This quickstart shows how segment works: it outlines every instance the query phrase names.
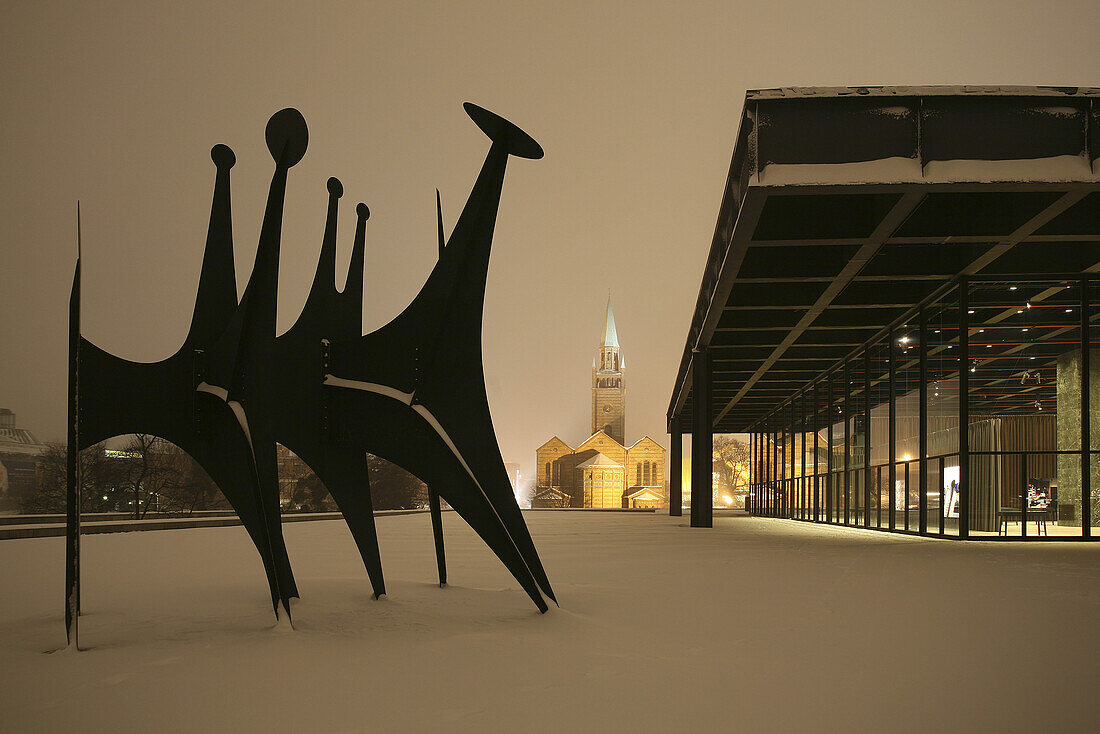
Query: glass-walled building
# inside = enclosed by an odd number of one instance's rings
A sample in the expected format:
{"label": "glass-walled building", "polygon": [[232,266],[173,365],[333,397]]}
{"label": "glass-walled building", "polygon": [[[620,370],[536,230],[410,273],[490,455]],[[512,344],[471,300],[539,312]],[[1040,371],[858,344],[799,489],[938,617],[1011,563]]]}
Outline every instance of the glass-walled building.
{"label": "glass-walled building", "polygon": [[[748,432],[752,438],[750,511],[761,515],[892,531],[971,539],[1085,539],[1100,536],[1100,155],[1089,145],[1100,139],[1100,92],[1080,89],[856,88],[749,92],[716,232],[668,414],[675,465],[682,432],[692,432],[693,460],[700,462],[714,432]],[[710,525],[709,508],[693,509],[692,525]]]}
{"label": "glass-walled building", "polygon": [[[1088,334],[1100,310],[1100,281],[1091,275],[1070,279],[1035,280],[963,279],[843,360],[839,361],[751,426],[752,510],[758,514],[846,525],[956,537],[1057,538],[1100,536],[1100,351]],[[1091,434],[1091,450],[1082,450],[1086,427]]]}

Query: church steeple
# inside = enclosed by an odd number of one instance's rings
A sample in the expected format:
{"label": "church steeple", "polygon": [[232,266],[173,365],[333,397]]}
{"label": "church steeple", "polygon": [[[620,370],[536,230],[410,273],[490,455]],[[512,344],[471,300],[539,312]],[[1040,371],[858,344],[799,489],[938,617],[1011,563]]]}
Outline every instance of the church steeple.
{"label": "church steeple", "polygon": [[593,365],[592,402],[592,433],[602,430],[619,443],[623,443],[625,435],[625,388],[623,378],[624,365],[621,359],[616,327],[609,293],[602,340],[597,352],[597,358]]}
{"label": "church steeple", "polygon": [[615,322],[611,301],[610,293],[609,293],[607,305],[604,330],[603,335],[602,346],[611,346],[617,348],[619,347]]}

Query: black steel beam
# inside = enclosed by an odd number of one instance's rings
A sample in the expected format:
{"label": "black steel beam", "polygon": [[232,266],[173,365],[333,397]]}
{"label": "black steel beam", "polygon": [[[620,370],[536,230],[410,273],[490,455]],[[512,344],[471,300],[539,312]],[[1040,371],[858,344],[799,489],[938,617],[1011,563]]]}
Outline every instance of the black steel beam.
{"label": "black steel beam", "polygon": [[703,347],[693,350],[692,361],[694,402],[693,411],[691,494],[691,527],[712,527],[712,494],[713,448],[712,425],[710,418],[710,368],[707,349]]}
{"label": "black steel beam", "polygon": [[850,363],[845,361],[843,368],[844,391],[842,411],[844,422],[844,475],[843,480],[844,502],[844,525],[850,524],[851,518],[850,512],[851,508],[850,487],[850,463],[852,423],[850,406],[851,388]]}
{"label": "black steel beam", "polygon": [[863,242],[857,252],[848,262],[834,281],[827,286],[810,308],[804,312],[795,326],[749,379],[737,395],[718,413],[717,420],[727,414],[752,386],[780,357],[836,298],[865,265],[878,251],[884,242],[917,206],[923,197],[923,193],[909,193],[902,196],[890,211],[879,223],[867,241]]}
{"label": "black steel beam", "polygon": [[897,447],[896,394],[896,383],[897,361],[895,354],[896,346],[894,329],[892,328],[888,331],[889,369],[889,416],[888,439],[889,443],[888,452],[889,469],[888,473],[889,491],[889,514],[888,525],[891,530],[895,529],[896,517]]}
{"label": "black steel beam", "polygon": [[863,355],[863,372],[864,378],[863,382],[864,426],[864,456],[863,467],[864,480],[863,505],[864,527],[870,527],[870,503],[872,442],[871,419],[870,374],[870,361],[869,350],[865,349]]}
{"label": "black steel beam", "polygon": [[969,413],[969,282],[964,276],[959,283],[959,386],[958,412],[959,436],[959,537],[964,539],[969,537],[970,502],[969,479],[969,439],[968,435]]}
{"label": "black steel beam", "polygon": [[825,412],[825,418],[827,422],[827,441],[828,447],[826,469],[826,492],[825,501],[827,522],[834,522],[833,483],[833,467],[834,419],[832,415],[833,399],[833,380],[831,374],[827,378],[827,404]]}
{"label": "black steel beam", "polygon": [[[918,439],[919,457],[919,466],[918,529],[921,534],[927,533],[927,507],[928,407],[928,351],[927,344],[929,334],[926,309],[922,306],[918,312],[918,340],[920,377],[919,392],[919,435]],[[964,363],[962,369],[967,368]],[[960,431],[966,430],[963,426]]]}
{"label": "black steel beam", "polygon": [[677,420],[671,430],[670,453],[668,477],[669,485],[669,515],[678,517],[682,515],[682,448],[683,444],[682,433]]}
{"label": "black steel beam", "polygon": [[1081,485],[1082,507],[1082,533],[1085,538],[1091,538],[1092,513],[1091,502],[1091,412],[1090,389],[1091,382],[1090,365],[1091,337],[1090,339],[1091,323],[1088,313],[1090,306],[1089,292],[1092,285],[1088,279],[1082,278],[1080,282],[1081,293],[1080,304],[1080,334],[1081,360],[1080,368],[1081,416]]}

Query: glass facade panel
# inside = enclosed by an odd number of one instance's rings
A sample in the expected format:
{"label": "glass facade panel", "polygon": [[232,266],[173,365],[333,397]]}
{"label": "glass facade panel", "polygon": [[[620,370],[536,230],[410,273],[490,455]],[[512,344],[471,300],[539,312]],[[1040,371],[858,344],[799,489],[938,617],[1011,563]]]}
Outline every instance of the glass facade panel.
{"label": "glass facade panel", "polygon": [[[957,535],[959,531],[960,493],[960,371],[962,363],[960,336],[960,302],[958,289],[956,288],[924,309],[925,408],[923,439],[924,460],[922,489],[925,499],[927,531],[939,534],[942,525],[944,535]],[[968,306],[967,319],[974,317]]]}
{"label": "glass facade panel", "polygon": [[1082,532],[1081,412],[1081,291],[1079,281],[987,281],[971,284],[969,297],[968,416],[967,438],[970,454],[969,520],[971,536],[1032,537],[1039,535],[1081,536]]}
{"label": "glass facade panel", "polygon": [[920,389],[921,381],[920,358],[920,333],[915,324],[905,323],[894,331],[893,356],[895,363],[895,413],[896,449],[893,457],[895,474],[894,483],[894,528],[901,530],[916,530],[919,526],[917,493],[920,449]]}
{"label": "glass facade panel", "polygon": [[827,498],[829,521],[835,523],[844,523],[844,484],[843,479],[845,460],[844,387],[845,383],[844,375],[841,370],[826,377],[829,389],[828,418],[828,433],[827,438],[829,446],[827,481],[828,487]]}
{"label": "glass facade panel", "polygon": [[870,424],[868,431],[870,447],[869,471],[870,525],[877,528],[889,528],[890,495],[889,466],[891,458],[890,443],[890,365],[891,345],[888,337],[876,341],[869,349],[867,362],[869,383]]}
{"label": "glass facade panel", "polygon": [[755,511],[772,516],[951,537],[1033,539],[1100,536],[1100,347],[1097,343],[1100,286],[1095,278],[999,280],[986,276],[952,288],[915,310],[843,363],[838,363],[769,417],[754,440]]}

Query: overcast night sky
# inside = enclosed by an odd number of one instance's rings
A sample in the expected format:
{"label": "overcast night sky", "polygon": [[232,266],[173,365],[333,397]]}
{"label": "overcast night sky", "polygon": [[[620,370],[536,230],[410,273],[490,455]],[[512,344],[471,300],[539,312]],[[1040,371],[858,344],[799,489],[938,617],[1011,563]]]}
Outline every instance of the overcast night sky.
{"label": "overcast night sky", "polygon": [[483,343],[490,402],[504,458],[531,470],[535,448],[554,433],[575,444],[589,433],[590,368],[610,288],[626,363],[628,444],[647,433],[667,445],[664,415],[697,293],[747,88],[881,84],[1100,85],[1100,4],[1092,0],[1033,2],[697,2],[637,3],[560,0],[552,3],[431,2],[369,3],[6,3],[0,33],[0,247],[0,406],[16,411],[19,424],[48,441],[64,437],[67,299],[76,249],[75,201],[82,200],[84,254],[83,333],[99,346],[131,360],[154,361],[176,352],[190,321],[214,180],[209,148],[220,141],[234,149],[233,204],[237,277],[241,290],[251,269],[272,162],[264,144],[265,121],[279,108],[298,107],[310,125],[309,151],[290,173],[282,248],[279,324],[285,330],[296,319],[314,272],[325,216],[326,178],[342,179],[340,270],[346,269],[358,200],[370,205],[364,314],[368,332],[397,315],[418,291],[436,258],[434,190],[440,188],[448,232],[464,202],[489,145],[461,109],[470,100],[511,119],[543,145],[546,158],[509,161],[487,286]]}

